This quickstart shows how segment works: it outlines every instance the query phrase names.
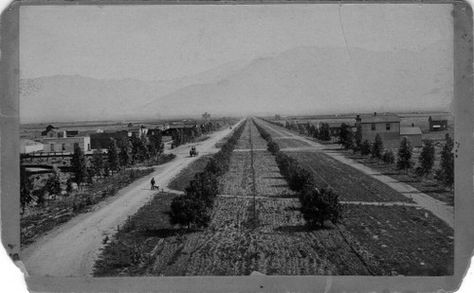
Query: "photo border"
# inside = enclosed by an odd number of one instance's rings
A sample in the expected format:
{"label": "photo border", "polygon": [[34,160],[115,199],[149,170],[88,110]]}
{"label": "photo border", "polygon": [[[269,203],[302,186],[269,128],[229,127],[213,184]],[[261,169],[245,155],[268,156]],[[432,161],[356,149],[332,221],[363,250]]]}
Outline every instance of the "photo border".
{"label": "photo border", "polygon": [[24,268],[20,255],[19,156],[19,6],[40,5],[208,5],[258,5],[279,4],[284,5],[307,4],[411,4],[422,5],[453,4],[454,54],[453,58],[454,72],[455,162],[455,243],[454,274],[450,276],[433,277],[339,276],[250,276],[134,277],[95,278],[91,277],[42,277],[25,275],[29,289],[35,291],[87,292],[142,291],[202,292],[243,291],[285,292],[292,291],[342,292],[389,291],[437,291],[441,289],[453,291],[458,288],[469,266],[473,248],[474,234],[472,227],[474,220],[473,173],[473,85],[472,10],[469,4],[464,1],[297,1],[261,1],[257,2],[243,1],[132,1],[128,0],[120,1],[42,1],[14,1],[1,15],[0,46],[1,51],[0,70],[0,197],[0,210],[2,241],[8,253],[18,266]]}

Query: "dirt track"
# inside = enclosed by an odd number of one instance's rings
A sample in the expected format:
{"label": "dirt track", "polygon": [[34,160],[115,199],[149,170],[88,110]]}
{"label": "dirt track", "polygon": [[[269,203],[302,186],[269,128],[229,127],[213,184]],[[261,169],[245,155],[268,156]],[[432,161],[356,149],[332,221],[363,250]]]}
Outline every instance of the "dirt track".
{"label": "dirt track", "polygon": [[122,224],[128,217],[132,215],[152,197],[154,193],[150,190],[149,179],[154,176],[158,187],[167,186],[170,180],[184,168],[199,157],[206,154],[217,152],[216,143],[232,131],[228,128],[211,134],[209,139],[195,144],[199,152],[199,156],[190,158],[188,154],[189,145],[184,145],[170,151],[178,156],[170,162],[156,167],[155,171],[148,176],[136,181],[122,190],[115,196],[97,205],[92,211],[78,216],[67,223],[56,228],[22,251],[21,258],[30,276],[90,276],[95,259],[102,245],[102,241],[106,235],[113,235],[118,225]]}

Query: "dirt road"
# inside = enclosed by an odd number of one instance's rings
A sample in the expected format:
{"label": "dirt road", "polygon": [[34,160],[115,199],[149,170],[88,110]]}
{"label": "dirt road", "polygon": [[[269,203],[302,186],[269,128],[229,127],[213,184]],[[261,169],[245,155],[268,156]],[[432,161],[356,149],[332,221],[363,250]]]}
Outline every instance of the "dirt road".
{"label": "dirt road", "polygon": [[95,207],[92,211],[78,216],[44,236],[33,244],[25,248],[20,255],[29,275],[38,276],[87,276],[91,275],[95,259],[102,245],[102,241],[106,235],[113,235],[118,225],[122,224],[128,217],[132,215],[143,205],[152,198],[154,192],[150,190],[149,180],[153,176],[158,186],[166,186],[172,178],[192,162],[201,156],[219,151],[214,145],[232,131],[228,128],[211,134],[209,139],[195,144],[200,156],[189,158],[189,144],[178,147],[171,151],[178,156],[173,160],[165,164],[158,166],[152,174],[135,182],[123,189],[115,196]]}

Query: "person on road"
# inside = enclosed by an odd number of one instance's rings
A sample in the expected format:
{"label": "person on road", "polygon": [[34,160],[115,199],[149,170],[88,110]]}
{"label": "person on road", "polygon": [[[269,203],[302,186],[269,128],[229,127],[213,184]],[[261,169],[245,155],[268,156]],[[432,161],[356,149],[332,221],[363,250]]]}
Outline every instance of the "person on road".
{"label": "person on road", "polygon": [[155,188],[155,180],[153,176],[150,183],[151,183],[151,190],[154,190]]}

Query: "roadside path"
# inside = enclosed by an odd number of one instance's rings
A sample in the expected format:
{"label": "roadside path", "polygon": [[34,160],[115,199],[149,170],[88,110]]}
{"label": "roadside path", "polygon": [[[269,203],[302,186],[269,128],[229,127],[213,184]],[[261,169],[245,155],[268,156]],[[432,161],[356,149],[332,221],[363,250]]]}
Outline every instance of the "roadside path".
{"label": "roadside path", "polygon": [[[324,146],[314,141],[298,135],[296,135],[285,129],[276,126],[262,120],[258,119],[259,123],[264,125],[272,131],[280,135],[280,137],[291,138],[309,143],[314,148],[310,151],[320,151],[342,163],[348,165],[361,172],[385,184],[405,196],[413,200],[417,206],[421,207],[429,211],[442,220],[452,228],[454,229],[454,207],[449,205],[430,196],[405,183],[396,180],[390,177],[372,169],[345,156],[338,152],[330,151],[327,146]],[[303,148],[299,148],[302,151],[308,151],[306,146]],[[296,151],[297,148],[292,148],[292,151]]]}
{"label": "roadside path", "polygon": [[132,215],[152,198],[156,192],[150,190],[149,179],[155,177],[156,184],[161,187],[165,187],[182,169],[201,156],[219,151],[214,145],[232,131],[228,127],[226,129],[212,133],[209,139],[193,144],[197,146],[200,155],[189,158],[189,144],[180,146],[170,151],[176,155],[175,159],[165,164],[157,166],[154,172],[143,178],[136,181],[119,191],[117,195],[99,204],[90,212],[79,215],[63,225],[56,228],[21,251],[21,258],[29,275],[36,276],[91,276],[95,260],[102,246],[102,242],[106,234],[110,237],[115,233],[117,226],[123,224],[128,217]]}

